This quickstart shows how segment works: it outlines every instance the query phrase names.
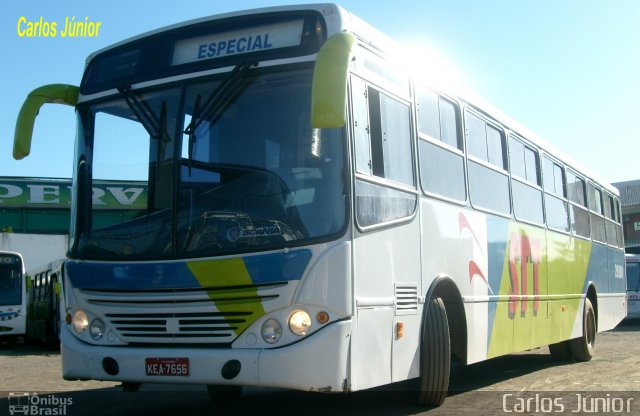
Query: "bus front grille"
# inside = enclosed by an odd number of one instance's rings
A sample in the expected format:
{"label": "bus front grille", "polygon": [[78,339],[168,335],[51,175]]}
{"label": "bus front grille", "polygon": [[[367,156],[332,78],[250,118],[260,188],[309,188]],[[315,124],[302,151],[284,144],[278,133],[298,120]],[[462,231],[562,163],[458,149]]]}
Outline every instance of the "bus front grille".
{"label": "bus front grille", "polygon": [[108,322],[109,326],[122,341],[133,343],[185,343],[230,344],[241,332],[262,315],[264,302],[279,299],[278,289],[284,287],[287,283],[222,288],[157,290],[143,291],[103,291],[80,289],[80,294],[91,310]]}
{"label": "bus front grille", "polygon": [[125,313],[107,313],[106,317],[110,323],[112,328],[116,330],[122,338],[134,341],[142,341],[149,338],[160,339],[170,338],[177,341],[182,340],[193,342],[196,338],[206,339],[210,342],[222,342],[226,343],[234,339],[235,332],[246,326],[248,321],[252,321],[253,312],[191,312],[189,313],[139,313],[135,314]]}

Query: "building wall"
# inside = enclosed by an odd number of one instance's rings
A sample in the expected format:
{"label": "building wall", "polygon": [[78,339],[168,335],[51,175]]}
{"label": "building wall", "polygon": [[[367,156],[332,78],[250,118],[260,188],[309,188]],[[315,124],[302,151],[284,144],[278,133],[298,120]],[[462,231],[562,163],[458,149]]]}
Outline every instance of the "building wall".
{"label": "building wall", "polygon": [[622,216],[624,233],[625,245],[625,250],[636,252],[640,247],[640,231],[635,229],[640,227],[640,180],[633,180],[615,183],[612,184],[619,189],[620,193]]}
{"label": "building wall", "polygon": [[66,257],[68,242],[68,235],[62,235],[23,234],[8,233],[0,233],[0,249],[20,253],[23,257],[26,270],[28,274],[32,270],[37,269],[55,260]]}
{"label": "building wall", "polygon": [[634,213],[632,214],[627,214],[623,215],[623,223],[625,242],[625,246],[631,246],[640,245],[640,213]]}

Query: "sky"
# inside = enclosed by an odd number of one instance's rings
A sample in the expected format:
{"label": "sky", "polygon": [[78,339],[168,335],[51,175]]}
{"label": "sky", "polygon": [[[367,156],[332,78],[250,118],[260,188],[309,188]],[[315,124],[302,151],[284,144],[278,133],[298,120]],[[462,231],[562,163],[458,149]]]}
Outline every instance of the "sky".
{"label": "sky", "polygon": [[[366,0],[343,0],[340,4],[402,44],[436,51],[436,55],[465,86],[578,161],[600,177],[611,182],[640,179],[640,168],[634,146],[640,142],[639,118],[635,112],[640,86],[640,2],[635,0],[424,0],[381,2]],[[281,1],[229,0],[180,0],[175,2],[154,0],[4,0],[0,5],[0,81],[5,83],[0,104],[0,176],[16,176],[69,178],[72,173],[73,143],[75,136],[75,116],[71,106],[45,105],[36,121],[31,155],[20,161],[12,159],[12,145],[16,118],[24,97],[37,86],[53,83],[79,84],[86,59],[90,53],[140,33],[187,20],[237,10],[288,4]],[[76,38],[19,36],[19,22],[39,20],[58,23],[59,32],[66,18],[102,22],[97,37]],[[312,3],[300,0],[291,3]]]}

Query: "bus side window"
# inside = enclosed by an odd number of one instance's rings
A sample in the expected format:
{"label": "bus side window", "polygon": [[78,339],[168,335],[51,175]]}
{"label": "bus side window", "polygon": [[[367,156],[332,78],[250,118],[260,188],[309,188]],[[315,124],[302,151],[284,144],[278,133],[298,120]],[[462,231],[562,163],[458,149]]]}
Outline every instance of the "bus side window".
{"label": "bus side window", "polygon": [[49,299],[51,295],[51,271],[47,271],[46,276],[47,276],[46,285],[45,295],[45,299]]}
{"label": "bus side window", "polygon": [[510,135],[509,145],[510,151],[510,164],[512,176],[512,192],[514,212],[517,219],[528,221],[538,224],[544,224],[542,194],[542,190],[540,182],[540,170],[539,159],[537,151],[531,147],[527,146],[514,136]]}
{"label": "bus side window", "polygon": [[470,196],[471,202],[474,206],[507,215],[511,213],[511,207],[508,172],[507,173],[506,146],[504,133],[497,127],[471,112],[466,111],[465,115],[468,158],[468,169]]}
{"label": "bus side window", "polygon": [[37,301],[39,300],[40,290],[40,288],[41,274],[37,274],[35,277],[34,284],[35,282],[34,289],[34,300]]}
{"label": "bus side window", "polygon": [[624,248],[623,236],[623,232],[620,209],[620,203],[619,198],[615,197],[614,200],[614,213],[615,221],[618,225],[616,230],[616,234],[617,246],[620,248]]}
{"label": "bus side window", "polygon": [[607,193],[604,199],[604,210],[606,221],[606,235],[607,243],[612,246],[617,246],[617,230],[619,226],[616,221],[615,216],[615,210],[614,197]]}
{"label": "bus side window", "polygon": [[592,231],[592,238],[596,241],[606,243],[605,220],[603,214],[602,191],[592,183],[588,183],[588,203],[591,213],[590,215]]}
{"label": "bus side window", "polygon": [[467,197],[466,192],[464,160],[462,141],[460,131],[460,114],[457,105],[432,91],[425,88],[417,87],[416,91],[417,101],[417,113],[419,142],[420,174],[423,191],[458,201],[465,202]]}
{"label": "bus side window", "polygon": [[38,287],[38,301],[42,300],[44,296],[44,275],[42,272],[39,276]]}
{"label": "bus side window", "polygon": [[582,237],[589,238],[590,236],[590,224],[589,215],[586,202],[586,195],[585,180],[567,169],[566,175],[567,177],[567,190],[569,202],[570,217],[571,227],[574,234]]}
{"label": "bus side window", "polygon": [[[408,190],[415,187],[413,168],[413,153],[411,141],[411,121],[409,105],[391,96],[368,85],[361,79],[352,77],[352,88],[356,161],[356,170],[358,177],[356,184],[357,220],[361,228],[410,216],[416,208],[417,196]],[[387,181],[388,186],[383,185]]]}
{"label": "bus side window", "polygon": [[570,232],[568,205],[566,198],[565,173],[564,167],[555,162],[547,157],[543,157],[543,185],[545,193],[545,210],[547,225],[549,228],[565,232]]}

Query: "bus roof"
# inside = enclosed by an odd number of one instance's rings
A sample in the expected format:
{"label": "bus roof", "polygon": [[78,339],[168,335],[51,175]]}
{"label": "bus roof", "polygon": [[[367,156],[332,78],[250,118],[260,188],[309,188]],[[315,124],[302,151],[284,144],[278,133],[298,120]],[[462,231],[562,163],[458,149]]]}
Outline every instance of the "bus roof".
{"label": "bus roof", "polygon": [[[349,13],[343,8],[335,4],[327,3],[283,6],[267,7],[250,9],[212,15],[173,24],[146,32],[121,41],[94,52],[87,57],[86,66],[98,55],[110,50],[129,43],[151,36],[168,31],[187,27],[211,21],[220,20],[244,16],[291,11],[306,11],[310,10],[320,12],[326,19],[329,33],[334,33],[342,30],[341,23]],[[337,18],[330,18],[330,16],[336,16]]]}
{"label": "bus roof", "polygon": [[[167,31],[211,21],[243,16],[290,11],[301,11],[310,10],[319,12],[324,16],[328,35],[346,30],[354,34],[365,43],[390,57],[394,57],[396,51],[400,50],[398,43],[368,23],[337,4],[327,3],[266,7],[232,12],[209,16],[179,23],[150,31],[119,42],[91,54],[86,61],[86,66],[98,55],[104,52],[143,38]],[[614,196],[619,196],[619,190],[607,181],[537,134],[533,131],[507,115],[471,90],[460,85],[454,87],[439,85],[428,79],[413,79],[454,97],[463,102],[472,106],[488,115],[508,129],[518,134],[551,156],[605,189]]]}
{"label": "bus roof", "polygon": [[22,259],[22,255],[20,253],[8,250],[0,250],[0,254],[3,255],[13,255],[17,256],[21,259]]}
{"label": "bus roof", "polygon": [[505,127],[526,139],[552,157],[560,161],[573,170],[595,183],[601,186],[614,196],[619,196],[619,190],[603,178],[548,141],[530,129],[509,116],[485,100],[472,93],[468,93],[468,95],[460,94],[459,98],[484,112],[492,117]]}

